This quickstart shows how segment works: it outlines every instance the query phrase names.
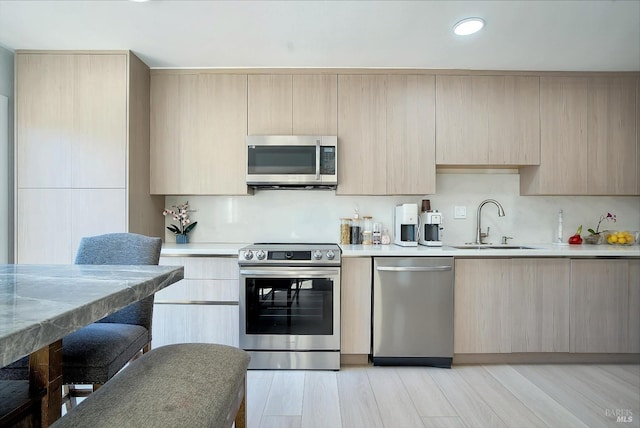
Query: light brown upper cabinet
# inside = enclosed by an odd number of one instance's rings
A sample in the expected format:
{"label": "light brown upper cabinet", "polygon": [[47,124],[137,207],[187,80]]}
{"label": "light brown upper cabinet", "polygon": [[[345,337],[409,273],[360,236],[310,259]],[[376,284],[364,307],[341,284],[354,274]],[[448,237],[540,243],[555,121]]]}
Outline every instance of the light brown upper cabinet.
{"label": "light brown upper cabinet", "polygon": [[280,75],[257,75],[248,76],[248,135],[337,135],[337,75]]}
{"label": "light brown upper cabinet", "polygon": [[113,232],[132,232],[155,236],[163,234],[162,199],[149,196],[149,69],[139,58],[127,51],[86,52],[32,51],[18,51],[16,55],[16,213],[16,263],[71,263],[81,237]]}
{"label": "light brown upper cabinet", "polygon": [[540,142],[539,123],[539,78],[535,76],[471,76],[437,75],[436,83],[436,164],[446,166],[506,166],[535,165],[539,164],[539,146]]}
{"label": "light brown upper cabinet", "polygon": [[590,77],[588,81],[588,88],[587,151],[587,189],[589,194],[612,194],[621,195],[638,193],[636,176],[637,172],[637,164],[634,155],[638,149],[636,134],[636,114],[635,109],[637,85],[637,78],[631,77]]}
{"label": "light brown upper cabinet", "polygon": [[640,194],[640,74],[636,79],[636,181],[636,194]]}
{"label": "light brown upper cabinet", "polygon": [[21,95],[17,102],[18,132],[17,159],[17,183],[19,188],[125,188],[125,159],[127,128],[127,55],[20,54],[17,61],[17,90]]}
{"label": "light brown upper cabinet", "polygon": [[199,194],[222,195],[245,195],[249,192],[246,183],[246,150],[245,141],[247,125],[247,75],[197,73],[191,74],[156,72],[151,75],[151,116],[150,123],[151,145],[150,153],[151,165],[151,194],[195,195]]}
{"label": "light brown upper cabinet", "polygon": [[540,78],[541,146],[541,157],[540,166],[521,168],[521,195],[638,195],[638,140],[636,134],[637,111],[636,106],[638,79],[637,75],[588,77],[578,76],[545,76]]}
{"label": "light brown upper cabinet", "polygon": [[385,195],[390,194],[423,194],[435,193],[435,95],[435,77],[425,75],[340,75],[338,79],[339,147],[339,161],[337,194]]}

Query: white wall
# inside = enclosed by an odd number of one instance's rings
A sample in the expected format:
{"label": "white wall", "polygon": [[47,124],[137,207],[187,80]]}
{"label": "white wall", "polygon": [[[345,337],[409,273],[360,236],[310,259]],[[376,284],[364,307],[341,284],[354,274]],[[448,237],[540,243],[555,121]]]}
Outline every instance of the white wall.
{"label": "white wall", "polygon": [[0,47],[0,264],[13,262],[13,118],[14,56],[12,52]]}
{"label": "white wall", "polygon": [[[443,239],[446,244],[458,244],[472,241],[475,235],[477,206],[485,199],[492,198],[501,203],[506,213],[506,217],[498,218],[496,206],[486,205],[483,209],[483,228],[491,227],[490,242],[498,243],[502,235],[514,237],[513,243],[551,243],[555,235],[558,209],[564,209],[564,234],[565,240],[583,223],[585,232],[588,227],[595,227],[601,214],[611,212],[617,214],[618,224],[603,224],[605,229],[640,230],[640,197],[548,197],[519,195],[519,175],[515,173],[437,173],[437,194],[415,197],[336,196],[334,191],[313,191],[259,190],[252,196],[232,197],[210,196],[194,196],[188,197],[166,196],[166,207],[189,200],[191,208],[198,210],[191,217],[199,223],[190,236],[190,242],[338,242],[340,217],[352,217],[356,205],[361,215],[371,215],[391,229],[393,205],[400,203],[420,203],[421,199],[431,199],[431,208],[441,211],[445,217]],[[467,219],[453,219],[454,206],[466,206]],[[174,236],[167,231],[166,242],[174,242]],[[172,222],[167,218],[166,225]]]}

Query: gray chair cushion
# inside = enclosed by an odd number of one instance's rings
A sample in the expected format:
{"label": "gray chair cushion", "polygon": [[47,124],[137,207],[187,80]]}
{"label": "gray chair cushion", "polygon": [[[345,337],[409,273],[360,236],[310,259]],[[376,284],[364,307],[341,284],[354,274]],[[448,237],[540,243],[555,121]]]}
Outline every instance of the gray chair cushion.
{"label": "gray chair cushion", "polygon": [[151,351],[135,361],[55,423],[51,427],[89,427],[93,428],[120,427],[191,427],[230,427],[233,421],[233,415],[229,418],[238,404],[238,392],[243,390],[243,384],[250,357],[245,351],[224,345],[204,344],[180,344],[160,347]]}
{"label": "gray chair cushion", "polygon": [[29,357],[27,356],[0,369],[0,380],[29,380]]}
{"label": "gray chair cushion", "polygon": [[[63,384],[100,384],[104,383],[122,369],[133,356],[149,342],[149,331],[141,326],[125,324],[105,323],[94,323],[67,336],[63,340]],[[25,357],[3,368],[0,372],[0,380],[25,380],[29,378],[29,357]]]}
{"label": "gray chair cushion", "polygon": [[149,341],[149,334],[147,329],[141,326],[111,323],[94,323],[66,336],[63,340],[63,384],[71,384],[104,383],[124,367],[136,353],[144,347]]}

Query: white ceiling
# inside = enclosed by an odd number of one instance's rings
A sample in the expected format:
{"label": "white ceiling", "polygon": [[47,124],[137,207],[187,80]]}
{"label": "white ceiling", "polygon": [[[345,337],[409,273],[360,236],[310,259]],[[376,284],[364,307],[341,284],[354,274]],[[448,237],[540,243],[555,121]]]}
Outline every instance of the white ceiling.
{"label": "white ceiling", "polygon": [[[640,70],[640,0],[549,0],[457,1],[453,0],[411,1],[311,1],[218,1],[156,0],[145,3],[103,0],[93,1],[0,1],[0,45],[12,49],[131,49],[152,68],[173,67],[361,67],[616,71]],[[481,33],[463,38],[454,35],[451,30],[454,23],[469,16],[483,16],[487,24]]]}

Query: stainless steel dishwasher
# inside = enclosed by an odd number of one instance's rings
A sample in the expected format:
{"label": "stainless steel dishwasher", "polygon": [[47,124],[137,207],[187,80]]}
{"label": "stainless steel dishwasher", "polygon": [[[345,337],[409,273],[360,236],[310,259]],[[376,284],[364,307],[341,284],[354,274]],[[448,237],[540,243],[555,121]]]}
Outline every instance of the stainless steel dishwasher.
{"label": "stainless steel dishwasher", "polygon": [[454,284],[454,261],[452,257],[375,257],[374,262],[373,318],[373,365],[413,365],[443,367],[451,368],[453,354]]}

